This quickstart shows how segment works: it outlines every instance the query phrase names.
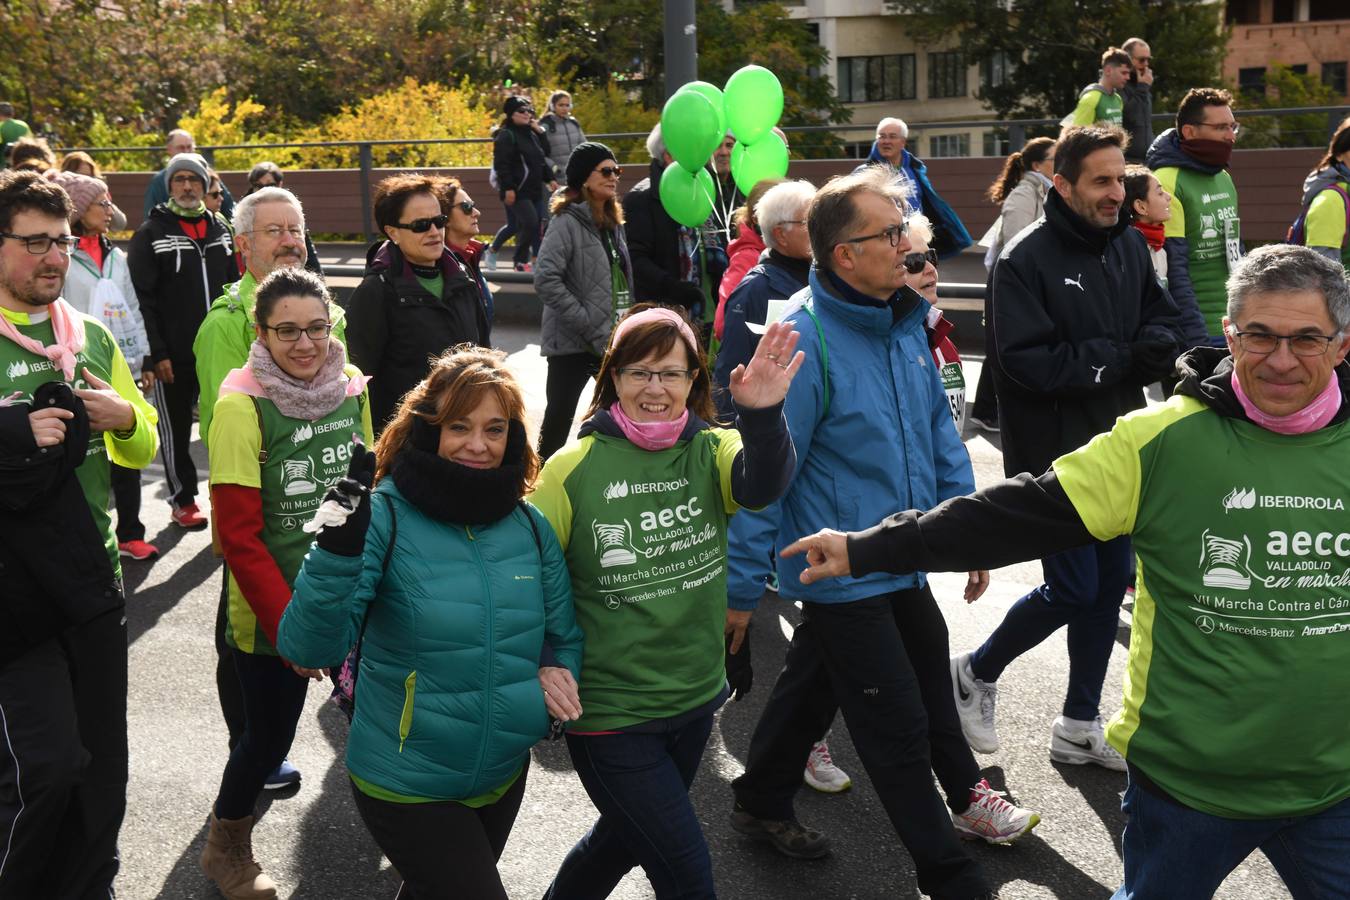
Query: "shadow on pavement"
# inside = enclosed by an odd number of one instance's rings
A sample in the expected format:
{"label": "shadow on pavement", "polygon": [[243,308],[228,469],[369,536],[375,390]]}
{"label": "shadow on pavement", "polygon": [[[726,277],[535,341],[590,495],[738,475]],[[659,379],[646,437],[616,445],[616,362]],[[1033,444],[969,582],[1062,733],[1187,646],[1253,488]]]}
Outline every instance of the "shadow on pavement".
{"label": "shadow on pavement", "polygon": [[[124,578],[127,584],[128,645],[132,644],[194,589],[209,581],[214,576],[219,577],[220,565],[207,545],[182,564],[164,581],[144,590],[138,589],[148,575],[148,566],[144,563],[135,564],[135,569],[124,567]],[[178,542],[166,542],[161,547],[162,553]],[[171,526],[163,535],[179,530]],[[155,542],[160,541],[160,535],[155,535]]]}
{"label": "shadow on pavement", "polygon": [[1118,858],[1122,855],[1122,837],[1126,819],[1120,807],[1122,794],[1126,785],[1125,773],[1109,771],[1094,765],[1074,765],[1052,762],[1053,768],[1059,773],[1065,785],[1079,792],[1087,804],[1100,819],[1109,835]]}

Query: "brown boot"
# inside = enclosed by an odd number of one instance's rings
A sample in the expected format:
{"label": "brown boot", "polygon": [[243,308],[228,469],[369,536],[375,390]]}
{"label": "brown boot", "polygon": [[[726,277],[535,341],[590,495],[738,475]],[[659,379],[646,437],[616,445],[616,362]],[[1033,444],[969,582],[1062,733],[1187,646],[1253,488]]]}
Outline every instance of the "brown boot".
{"label": "brown boot", "polygon": [[203,871],[215,884],[227,900],[274,900],[277,896],[276,885],[263,872],[253,856],[251,844],[251,833],[254,823],[252,816],[234,820],[219,820],[213,810],[210,816],[210,827],[200,861]]}

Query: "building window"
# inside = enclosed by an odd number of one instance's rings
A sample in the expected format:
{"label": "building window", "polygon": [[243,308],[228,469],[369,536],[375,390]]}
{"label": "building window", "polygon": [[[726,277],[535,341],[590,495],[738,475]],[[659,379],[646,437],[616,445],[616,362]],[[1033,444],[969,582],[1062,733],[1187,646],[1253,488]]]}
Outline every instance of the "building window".
{"label": "building window", "polygon": [[837,60],[838,96],[844,102],[863,102],[909,100],[916,99],[915,57],[913,53],[887,56],[842,57]]}
{"label": "building window", "polygon": [[1013,64],[1013,57],[1006,51],[998,51],[982,60],[981,71],[982,86],[986,88],[1003,86],[1011,75]]}
{"label": "building window", "polygon": [[1308,21],[1327,21],[1347,18],[1350,14],[1346,10],[1343,0],[1310,0]]}
{"label": "building window", "polygon": [[964,97],[967,93],[966,66],[961,52],[944,52],[928,54],[928,78],[929,98],[941,98]]}
{"label": "building window", "polygon": [[1000,129],[985,131],[982,136],[982,155],[988,157],[1006,157],[1011,152],[1009,140],[1006,130]]}
{"label": "building window", "polygon": [[1225,20],[1228,25],[1247,25],[1260,23],[1260,0],[1229,0],[1225,6]]}
{"label": "building window", "polygon": [[1289,67],[1291,72],[1298,75],[1306,75],[1308,72],[1308,64],[1294,64]]}
{"label": "building window", "polygon": [[1347,94],[1347,61],[1325,62],[1321,64],[1321,82],[1343,97]]}
{"label": "building window", "polygon": [[1272,7],[1272,14],[1271,23],[1277,23],[1292,22],[1296,21],[1296,0],[1273,0]]}
{"label": "building window", "polygon": [[930,150],[929,154],[930,158],[950,157],[968,157],[970,153],[970,134],[949,134],[947,135],[935,135],[929,138]]}
{"label": "building window", "polygon": [[1238,79],[1238,85],[1241,93],[1264,94],[1266,89],[1265,72],[1265,67],[1239,68]]}

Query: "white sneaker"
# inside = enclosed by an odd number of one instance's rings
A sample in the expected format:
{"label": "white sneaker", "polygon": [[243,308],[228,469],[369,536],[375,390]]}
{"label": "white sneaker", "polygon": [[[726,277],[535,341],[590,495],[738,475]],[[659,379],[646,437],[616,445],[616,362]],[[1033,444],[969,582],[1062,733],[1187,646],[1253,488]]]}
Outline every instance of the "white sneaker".
{"label": "white sneaker", "polygon": [[951,676],[954,695],[964,734],[971,748],[980,753],[993,753],[998,751],[1000,744],[995,728],[995,711],[997,688],[995,684],[983,682],[974,676],[969,663],[970,653],[951,658]]}
{"label": "white sneaker", "polygon": [[997,418],[989,419],[983,419],[973,415],[969,415],[967,421],[978,429],[995,434],[1001,433]]}
{"label": "white sneaker", "polygon": [[964,812],[952,816],[953,825],[960,836],[970,839],[980,839],[992,844],[1010,844],[1034,828],[1040,821],[1039,813],[1016,806],[1005,799],[1006,793],[993,790],[987,780],[983,779],[971,789],[972,802]]}
{"label": "white sneaker", "polygon": [[822,739],[813,746],[806,765],[803,776],[806,783],[815,790],[826,793],[838,793],[848,790],[851,786],[851,777],[833,763],[826,741]]}
{"label": "white sneaker", "polygon": [[1100,716],[1090,722],[1084,722],[1060,716],[1056,718],[1052,727],[1052,738],[1050,746],[1050,755],[1053,761],[1076,765],[1095,764],[1111,770],[1123,772],[1127,770],[1125,758],[1105,741],[1103,723]]}

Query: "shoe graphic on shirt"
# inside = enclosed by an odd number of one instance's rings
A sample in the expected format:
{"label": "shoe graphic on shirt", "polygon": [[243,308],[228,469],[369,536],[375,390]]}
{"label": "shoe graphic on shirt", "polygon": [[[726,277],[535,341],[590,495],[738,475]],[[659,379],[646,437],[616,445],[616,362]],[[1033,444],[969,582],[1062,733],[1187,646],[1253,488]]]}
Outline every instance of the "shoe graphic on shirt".
{"label": "shoe graphic on shirt", "polygon": [[319,486],[315,483],[313,472],[314,465],[311,458],[286,459],[282,464],[283,492],[286,497],[315,493]]}
{"label": "shoe graphic on shirt", "polygon": [[1202,582],[1207,587],[1247,590],[1252,586],[1249,571],[1251,548],[1249,539],[1244,535],[1240,541],[1214,535],[1207,528],[1202,536],[1202,551],[1200,563],[1203,569]]}
{"label": "shoe graphic on shirt", "polygon": [[637,560],[636,552],[631,548],[631,524],[625,519],[619,524],[607,524],[596,521],[592,523],[596,550],[599,555],[599,561],[602,568],[607,568],[634,564]]}

